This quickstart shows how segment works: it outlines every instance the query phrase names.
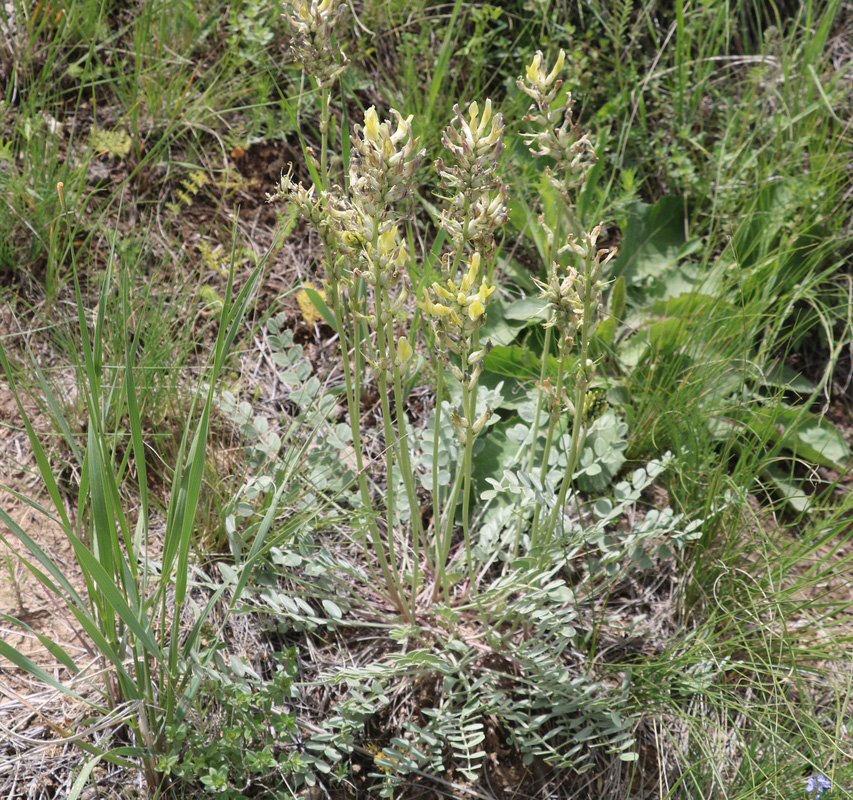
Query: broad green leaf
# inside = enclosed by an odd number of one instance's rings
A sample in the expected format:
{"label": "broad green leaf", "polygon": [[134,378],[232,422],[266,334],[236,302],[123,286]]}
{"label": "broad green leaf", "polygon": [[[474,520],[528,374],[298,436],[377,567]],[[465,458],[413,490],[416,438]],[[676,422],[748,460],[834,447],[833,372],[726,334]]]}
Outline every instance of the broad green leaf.
{"label": "broad green leaf", "polygon": [[508,324],[507,320],[511,318],[506,316],[506,302],[495,294],[489,303],[485,323],[479,330],[480,342],[491,341],[492,345],[510,345],[516,338],[522,326],[517,324],[513,325]]}
{"label": "broad green leaf", "polygon": [[528,236],[536,247],[543,265],[547,257],[548,247],[547,233],[538,220],[538,214],[526,204],[522,197],[510,197],[507,206],[508,216],[511,223],[519,232]]}
{"label": "broad green leaf", "polygon": [[815,385],[801,374],[783,362],[775,364],[765,375],[764,385],[793,391],[805,395],[809,395],[815,391]]}
{"label": "broad green leaf", "polygon": [[851,450],[841,432],[830,422],[809,412],[784,406],[769,413],[776,419],[777,425],[785,426],[781,440],[795,455],[816,463],[843,472],[851,457]]}
{"label": "broad green leaf", "polygon": [[504,409],[512,410],[517,409],[524,403],[529,401],[531,393],[535,391],[529,379],[520,379],[498,374],[485,369],[480,378],[479,383],[481,387],[499,391],[501,399],[499,403],[491,406],[493,410]]}
{"label": "broad green leaf", "polygon": [[504,309],[504,315],[506,319],[516,320],[525,323],[530,323],[536,321],[544,321],[548,319],[547,304],[544,299],[537,297],[528,297],[511,303]]}
{"label": "broad green leaf", "polygon": [[515,259],[499,253],[498,260],[501,270],[505,277],[504,285],[511,285],[516,287],[522,291],[532,295],[538,292],[533,276],[528,268]]}
{"label": "broad green leaf", "polygon": [[507,430],[518,422],[517,418],[505,419],[490,428],[477,441],[482,443],[481,449],[473,457],[472,477],[486,489],[485,478],[499,479],[505,468],[512,464],[517,454],[519,446],[507,436]]}
{"label": "broad green leaf", "polygon": [[[619,254],[610,271],[610,277],[624,277],[629,286],[642,287],[654,295],[661,295],[667,281],[672,281],[676,276],[676,270],[680,261],[701,246],[698,240],[687,240],[685,236],[685,201],[678,197],[663,197],[653,206],[637,202],[628,209],[627,221]],[[666,295],[678,294],[670,289]]]}
{"label": "broad green leaf", "polygon": [[[505,376],[528,380],[539,380],[541,371],[541,359],[527,348],[517,346],[499,347],[493,347],[484,358],[484,368],[488,371]],[[556,357],[550,355],[548,363],[548,375],[556,378],[559,363]]]}
{"label": "broad green leaf", "polygon": [[616,319],[612,316],[605,319],[599,324],[594,333],[594,337],[600,346],[611,346],[615,338],[617,327]]}
{"label": "broad green leaf", "polygon": [[331,619],[335,620],[339,620],[343,618],[343,613],[338,605],[332,601],[324,598],[320,601],[324,609]]}
{"label": "broad green leaf", "polygon": [[614,283],[610,292],[609,303],[609,310],[611,317],[617,320],[622,320],[625,311],[626,301],[626,282],[624,276],[620,276]]}
{"label": "broad green leaf", "polygon": [[650,315],[668,318],[675,317],[682,317],[686,319],[696,319],[711,314],[719,316],[724,313],[731,314],[739,313],[734,307],[708,294],[700,292],[691,292],[654,302],[647,311]]}
{"label": "broad green leaf", "polygon": [[740,421],[754,431],[759,438],[775,442],[779,446],[791,452],[795,458],[800,458],[842,472],[851,458],[851,450],[840,431],[831,423],[801,408],[793,408],[786,406],[777,406],[772,408],[755,408],[742,411],[738,416]]}

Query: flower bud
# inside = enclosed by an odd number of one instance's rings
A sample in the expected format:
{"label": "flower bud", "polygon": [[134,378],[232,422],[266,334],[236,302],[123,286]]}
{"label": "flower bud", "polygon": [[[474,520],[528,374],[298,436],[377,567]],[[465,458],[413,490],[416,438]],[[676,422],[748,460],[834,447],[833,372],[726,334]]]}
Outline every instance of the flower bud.
{"label": "flower bud", "polygon": [[491,417],[493,413],[492,409],[487,409],[485,413],[484,413],[476,420],[471,429],[473,434],[475,435],[479,434],[482,429]]}

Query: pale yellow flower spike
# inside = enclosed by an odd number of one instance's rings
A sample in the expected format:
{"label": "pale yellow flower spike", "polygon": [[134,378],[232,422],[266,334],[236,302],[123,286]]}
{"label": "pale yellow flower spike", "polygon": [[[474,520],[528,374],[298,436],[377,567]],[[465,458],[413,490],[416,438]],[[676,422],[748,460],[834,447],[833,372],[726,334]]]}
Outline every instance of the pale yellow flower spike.
{"label": "pale yellow flower spike", "polygon": [[[475,101],[469,105],[469,117],[468,124],[472,134],[479,129],[478,121],[480,113],[479,104]],[[470,142],[473,146],[473,137]]]}
{"label": "pale yellow flower spike", "polygon": [[298,17],[307,23],[311,23],[311,18],[309,6],[306,0],[302,0],[302,2],[296,3],[293,4],[294,10],[296,10]]}
{"label": "pale yellow flower spike", "polygon": [[488,299],[496,289],[496,286],[487,286],[485,280],[481,285],[477,296],[484,305]]}
{"label": "pale yellow flower spike", "polygon": [[433,291],[439,296],[446,300],[451,300],[454,298],[453,294],[446,289],[437,282],[434,282],[432,286]]}
{"label": "pale yellow flower spike", "polygon": [[391,137],[391,141],[396,144],[404,139],[407,135],[414,116],[410,114],[405,120],[401,115],[397,114],[397,120],[398,122],[396,131]]}
{"label": "pale yellow flower spike", "polygon": [[485,135],[487,125],[492,115],[492,107],[491,100],[487,99],[485,102],[482,117],[480,120],[476,133],[477,139],[482,139]]}

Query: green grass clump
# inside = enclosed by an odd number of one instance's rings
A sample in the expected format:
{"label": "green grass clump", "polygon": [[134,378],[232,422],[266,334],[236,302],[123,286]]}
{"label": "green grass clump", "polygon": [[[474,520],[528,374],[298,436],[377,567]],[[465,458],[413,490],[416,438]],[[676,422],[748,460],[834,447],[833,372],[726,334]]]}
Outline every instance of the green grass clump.
{"label": "green grass clump", "polygon": [[[0,639],[0,656],[80,705],[80,734],[50,723],[86,754],[67,791],[75,799],[107,763],[141,777],[148,797],[280,798],[318,790],[333,796],[408,797],[426,789],[461,796],[830,798],[850,796],[850,487],[850,221],[846,38],[853,23],[844,4],[614,3],[339,3],[333,0],[221,5],[170,0],[135,5],[76,0],[1,8],[5,88],[0,119],[0,277],[6,310],[0,317],[0,357],[21,449],[8,452],[43,489],[4,472],[9,499],[52,521],[74,558],[63,563],[25,518],[1,508],[4,562],[18,598],[3,619],[44,648],[43,657]],[[23,613],[33,586],[66,609],[93,658],[85,664],[56,630]]]}

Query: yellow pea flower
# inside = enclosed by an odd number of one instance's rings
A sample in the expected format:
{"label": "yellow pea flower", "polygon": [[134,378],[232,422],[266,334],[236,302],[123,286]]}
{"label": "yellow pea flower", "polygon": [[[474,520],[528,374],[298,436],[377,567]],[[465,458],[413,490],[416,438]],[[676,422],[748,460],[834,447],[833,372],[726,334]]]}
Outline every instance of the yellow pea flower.
{"label": "yellow pea flower", "polygon": [[413,353],[413,349],[406,336],[401,336],[397,341],[397,358],[396,360],[399,366],[411,358]]}
{"label": "yellow pea flower", "polygon": [[378,142],[380,135],[380,128],[378,116],[374,106],[372,106],[365,112],[364,119],[364,126],[365,136],[370,140],[374,142]]}
{"label": "yellow pea flower", "polygon": [[526,66],[526,70],[528,81],[535,86],[539,79],[542,56],[541,51],[537,51],[530,65]]}

